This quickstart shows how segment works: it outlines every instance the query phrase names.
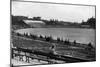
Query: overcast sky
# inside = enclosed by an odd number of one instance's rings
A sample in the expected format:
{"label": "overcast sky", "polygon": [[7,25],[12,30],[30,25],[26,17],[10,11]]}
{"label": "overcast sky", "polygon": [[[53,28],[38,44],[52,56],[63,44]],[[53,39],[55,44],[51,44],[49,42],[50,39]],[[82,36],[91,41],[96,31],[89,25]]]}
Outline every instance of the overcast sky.
{"label": "overcast sky", "polygon": [[20,15],[24,16],[33,17],[39,16],[43,18],[44,19],[56,19],[65,21],[76,22],[81,22],[82,20],[86,21],[87,19],[91,17],[95,17],[95,7],[93,6],[85,6],[73,5],[69,5],[55,4],[40,3],[28,2],[12,1],[12,14],[15,15]]}

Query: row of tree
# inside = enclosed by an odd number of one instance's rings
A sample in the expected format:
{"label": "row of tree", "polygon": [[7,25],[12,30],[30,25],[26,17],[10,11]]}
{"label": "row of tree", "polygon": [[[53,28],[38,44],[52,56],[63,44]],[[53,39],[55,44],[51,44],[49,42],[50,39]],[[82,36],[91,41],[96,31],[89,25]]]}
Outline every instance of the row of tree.
{"label": "row of tree", "polygon": [[81,27],[81,25],[88,25],[92,28],[95,28],[96,26],[96,19],[93,17],[90,18],[85,22],[83,19],[82,23],[74,22],[76,23],[72,22],[60,21],[58,19],[54,19],[46,20],[48,19],[43,19],[39,16],[31,18],[30,18],[23,16],[13,16],[12,14],[12,24],[14,24],[26,26],[28,24],[25,24],[23,20],[27,19],[28,20],[33,20],[42,21],[47,25],[64,25],[64,24],[68,25],[77,26]]}
{"label": "row of tree", "polygon": [[[51,37],[53,36],[41,36],[43,35],[38,36],[33,34],[25,33],[24,34],[16,33],[18,36],[22,36],[36,40],[40,40],[50,42],[52,43],[53,42],[60,44],[67,45],[72,45],[73,43],[73,45],[77,44],[76,40],[75,40],[72,42],[69,41],[69,39],[64,40],[58,37],[56,40]],[[91,45],[91,41],[89,44],[87,44],[88,47],[93,48],[92,43]]]}
{"label": "row of tree", "polygon": [[[25,34],[15,33],[19,36],[22,36],[27,37],[33,39],[37,40],[35,39],[42,40],[49,42],[54,42],[61,43],[69,45],[71,42],[70,43],[69,39],[64,40],[58,37],[55,41],[55,38],[54,40],[52,36],[46,36],[40,35],[38,36],[33,34],[23,33]],[[76,43],[75,39],[73,43],[75,44]]]}
{"label": "row of tree", "polygon": [[[47,24],[57,24],[62,21],[59,21],[56,19],[44,20],[40,18],[42,17],[37,16],[39,17],[34,17],[31,19],[36,20],[41,20],[45,22]],[[96,19],[93,17],[89,18],[88,19],[85,23],[84,20],[82,21],[81,25],[90,25],[91,27],[95,27],[96,23]],[[79,23],[75,22],[77,23],[73,23],[71,24],[79,25]],[[64,21],[63,20],[63,22],[64,22]]]}

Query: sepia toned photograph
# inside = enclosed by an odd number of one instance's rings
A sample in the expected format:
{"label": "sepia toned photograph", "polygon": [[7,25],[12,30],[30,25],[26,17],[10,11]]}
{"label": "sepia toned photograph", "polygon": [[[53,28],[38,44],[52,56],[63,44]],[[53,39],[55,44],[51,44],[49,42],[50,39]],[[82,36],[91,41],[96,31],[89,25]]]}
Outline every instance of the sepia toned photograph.
{"label": "sepia toned photograph", "polygon": [[63,3],[41,2],[35,1],[11,0],[11,8],[10,6],[11,11],[10,18],[11,16],[10,28],[10,32],[11,32],[10,36],[11,36],[10,42],[11,54],[10,63],[12,67],[23,66],[30,66],[41,65],[60,64],[71,63],[88,62],[92,62],[96,61],[96,7],[97,6],[93,5],[73,4]]}

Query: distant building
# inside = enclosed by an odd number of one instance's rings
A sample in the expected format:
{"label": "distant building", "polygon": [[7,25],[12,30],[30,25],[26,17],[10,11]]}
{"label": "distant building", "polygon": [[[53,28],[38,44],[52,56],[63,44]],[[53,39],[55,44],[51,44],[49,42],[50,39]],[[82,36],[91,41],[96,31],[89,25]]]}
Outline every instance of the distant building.
{"label": "distant building", "polygon": [[45,25],[46,24],[42,21],[32,20],[24,20],[24,22],[32,26],[33,27],[40,27]]}
{"label": "distant building", "polygon": [[42,21],[32,20],[24,20],[25,23],[41,23],[46,24]]}

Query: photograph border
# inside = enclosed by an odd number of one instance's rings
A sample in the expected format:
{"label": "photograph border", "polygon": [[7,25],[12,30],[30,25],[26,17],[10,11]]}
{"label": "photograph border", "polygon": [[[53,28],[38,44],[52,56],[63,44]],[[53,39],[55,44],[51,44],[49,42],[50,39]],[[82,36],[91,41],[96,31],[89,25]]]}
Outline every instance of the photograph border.
{"label": "photograph border", "polygon": [[[26,65],[20,65],[12,66],[11,63],[11,53],[12,55],[11,50],[12,52],[11,45],[11,34],[12,36],[11,32],[12,24],[11,25],[12,19],[11,20],[12,11],[12,1],[21,2],[29,2],[38,3],[51,4],[55,4],[64,5],[68,5],[81,6],[91,6],[95,7],[95,20],[96,18],[96,5],[90,5],[84,4],[80,4],[66,3],[60,3],[54,2],[50,2],[36,1],[27,1],[23,0],[25,1],[21,0],[10,0],[10,67],[14,67],[27,66],[32,66],[45,65],[56,65],[54,64],[38,64],[34,65],[36,64]],[[96,44],[96,28],[95,29],[95,46]],[[73,64],[71,63],[61,63],[62,64]],[[87,61],[90,62],[96,62],[96,58],[95,61]],[[76,63],[84,63],[82,62],[73,62]],[[96,50],[95,48],[95,52],[96,54]],[[96,27],[96,25],[94,26]],[[96,56],[96,55],[95,54],[95,56]],[[59,63],[59,64],[60,64],[60,63]]]}

